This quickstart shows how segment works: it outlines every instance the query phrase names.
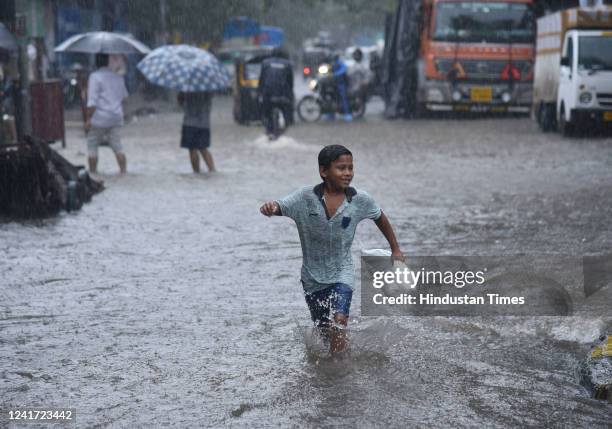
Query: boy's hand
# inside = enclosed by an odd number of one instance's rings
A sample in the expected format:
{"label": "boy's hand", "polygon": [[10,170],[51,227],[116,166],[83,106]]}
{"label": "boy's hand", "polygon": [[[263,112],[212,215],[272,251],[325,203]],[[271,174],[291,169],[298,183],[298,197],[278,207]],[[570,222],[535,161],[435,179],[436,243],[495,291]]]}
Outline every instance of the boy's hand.
{"label": "boy's hand", "polygon": [[394,251],[393,250],[391,256],[392,260],[397,261],[401,261],[403,262],[405,257],[401,250],[398,249]]}
{"label": "boy's hand", "polygon": [[262,205],[260,209],[260,212],[264,215],[269,217],[275,215],[280,215],[281,213],[280,208],[276,202],[274,201],[270,201],[272,202],[267,202]]}

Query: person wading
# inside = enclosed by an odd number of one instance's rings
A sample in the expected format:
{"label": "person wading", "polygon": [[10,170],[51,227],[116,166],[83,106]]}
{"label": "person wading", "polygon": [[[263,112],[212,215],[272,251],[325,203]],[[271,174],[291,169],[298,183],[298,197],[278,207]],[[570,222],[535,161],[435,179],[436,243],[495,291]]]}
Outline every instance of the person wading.
{"label": "person wading", "polygon": [[194,173],[200,173],[200,164],[199,155],[201,155],[208,169],[211,173],[216,171],[212,155],[208,149],[211,143],[210,122],[210,115],[212,100],[212,95],[207,92],[182,93],[178,94],[178,102],[184,110],[184,114],[183,121],[180,146],[189,150],[189,155],[192,167]]}
{"label": "person wading", "polygon": [[324,338],[329,340],[330,353],[334,355],[345,351],[348,346],[346,331],[354,285],[354,265],[351,255],[351,246],[358,223],[365,219],[373,220],[389,243],[393,259],[403,260],[403,256],[392,227],[386,216],[372,197],[364,191],[349,186],[353,178],[353,155],[346,147],[339,145],[331,145],[323,148],[318,156],[319,172],[323,182],[315,186],[304,187],[281,199],[267,202],[261,206],[260,211],[265,216],[287,216],[295,221],[299,234],[303,256],[301,279],[306,300],[312,319],[320,330]]}
{"label": "person wading", "polygon": [[88,81],[87,104],[87,111],[85,129],[87,135],[88,157],[89,168],[91,173],[97,173],[98,148],[103,142],[107,142],[114,152],[122,175],[126,173],[127,163],[120,137],[120,129],[124,123],[123,102],[128,94],[123,78],[108,67],[110,57],[106,54],[96,54],[95,61],[97,70],[91,74]]}

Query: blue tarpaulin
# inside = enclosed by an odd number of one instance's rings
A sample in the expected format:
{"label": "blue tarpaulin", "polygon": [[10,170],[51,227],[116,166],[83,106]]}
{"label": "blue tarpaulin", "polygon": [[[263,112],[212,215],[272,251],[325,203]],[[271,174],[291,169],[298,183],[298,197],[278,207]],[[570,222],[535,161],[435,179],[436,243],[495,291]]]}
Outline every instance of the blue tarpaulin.
{"label": "blue tarpaulin", "polygon": [[260,26],[258,22],[252,19],[245,17],[238,17],[227,21],[224,26],[223,37],[224,39],[239,38],[237,37],[244,38],[253,37],[257,36],[260,32]]}
{"label": "blue tarpaulin", "polygon": [[268,26],[260,26],[260,33],[257,38],[258,44],[261,46],[268,46],[279,47],[283,45],[284,37],[284,32],[281,28]]}

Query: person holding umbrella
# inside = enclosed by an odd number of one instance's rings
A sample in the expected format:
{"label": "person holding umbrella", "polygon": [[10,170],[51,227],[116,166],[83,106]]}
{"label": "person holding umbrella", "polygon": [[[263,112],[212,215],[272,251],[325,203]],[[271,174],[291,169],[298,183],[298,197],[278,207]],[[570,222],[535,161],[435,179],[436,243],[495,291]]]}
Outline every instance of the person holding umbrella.
{"label": "person holding umbrella", "polygon": [[207,92],[180,92],[178,96],[178,103],[184,110],[184,114],[181,135],[181,147],[189,150],[189,155],[192,167],[194,173],[199,173],[200,169],[199,152],[211,173],[216,171],[211,153],[208,149],[210,145],[210,128],[211,94]]}
{"label": "person holding umbrella", "polygon": [[127,162],[120,139],[119,130],[123,125],[123,108],[122,104],[128,94],[123,77],[118,74],[109,67],[109,55],[147,54],[151,51],[148,47],[129,35],[102,31],[96,31],[74,35],[63,42],[53,50],[58,53],[73,52],[96,54],[95,60],[97,70],[90,75],[88,82],[86,115],[85,120],[85,130],[87,134],[88,156],[89,170],[93,173],[97,173],[98,147],[104,140],[108,142],[115,153],[121,174],[127,173]]}
{"label": "person holding umbrella", "polygon": [[97,173],[98,147],[103,141],[107,141],[115,154],[121,175],[127,172],[127,160],[121,143],[119,130],[124,124],[122,103],[128,95],[123,78],[108,67],[109,63],[109,54],[96,54],[95,60],[97,70],[89,76],[88,84],[87,111],[85,129],[87,135],[88,157],[89,169],[91,173]]}
{"label": "person holding umbrella", "polygon": [[179,91],[179,102],[185,111],[183,120],[180,146],[189,150],[189,156],[194,173],[200,172],[199,155],[203,158],[210,172],[214,172],[215,168],[212,156],[209,150],[211,138],[210,123],[211,99],[214,92],[225,90],[229,87],[230,81],[227,71],[217,58],[206,50],[186,45],[173,45],[159,47],[146,56],[137,66],[142,73],[151,83],[170,89]]}

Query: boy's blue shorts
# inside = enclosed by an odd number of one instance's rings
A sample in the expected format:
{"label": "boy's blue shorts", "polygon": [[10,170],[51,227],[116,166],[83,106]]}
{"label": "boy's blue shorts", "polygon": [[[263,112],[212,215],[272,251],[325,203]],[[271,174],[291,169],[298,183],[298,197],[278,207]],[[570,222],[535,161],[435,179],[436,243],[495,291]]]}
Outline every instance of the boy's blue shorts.
{"label": "boy's blue shorts", "polygon": [[322,324],[333,323],[333,315],[339,313],[348,317],[353,291],[349,286],[343,283],[337,283],[330,287],[317,292],[305,293],[305,298],[310,311],[312,320],[318,324]]}

